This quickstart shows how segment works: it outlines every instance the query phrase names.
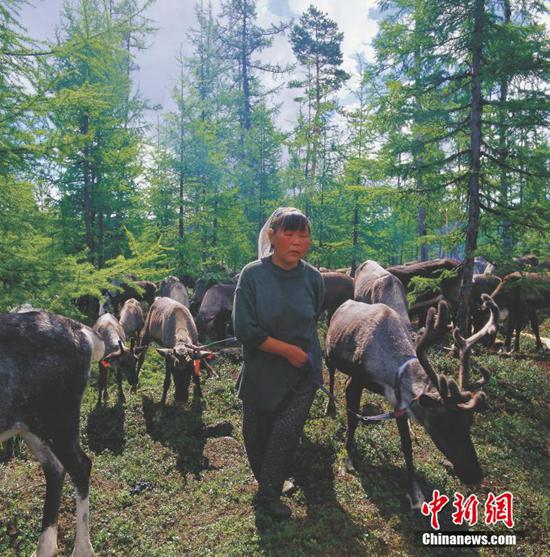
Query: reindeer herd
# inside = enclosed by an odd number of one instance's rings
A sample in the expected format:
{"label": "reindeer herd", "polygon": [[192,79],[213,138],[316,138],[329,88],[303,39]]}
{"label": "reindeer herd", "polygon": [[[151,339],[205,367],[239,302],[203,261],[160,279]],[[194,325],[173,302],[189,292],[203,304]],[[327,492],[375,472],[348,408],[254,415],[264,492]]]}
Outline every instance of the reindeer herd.
{"label": "reindeer herd", "polygon": [[[328,313],[328,328],[325,341],[325,360],[329,373],[330,397],[326,414],[334,415],[334,380],[336,369],[349,376],[345,394],[348,423],[346,442],[348,471],[354,471],[353,437],[360,418],[360,401],[363,388],[381,395],[393,406],[406,464],[408,482],[407,495],[412,508],[420,508],[424,499],[414,472],[409,420],[418,422],[453,466],[458,478],[467,485],[477,485],[483,476],[470,433],[474,413],[487,408],[484,388],[490,373],[478,366],[481,379],[471,382],[471,350],[476,343],[495,340],[499,317],[508,316],[505,346],[510,349],[512,331],[516,331],[515,349],[519,349],[519,335],[526,317],[530,318],[537,341],[537,348],[542,348],[536,311],[549,305],[550,273],[515,272],[504,276],[475,274],[471,336],[464,339],[450,321],[456,309],[461,263],[449,259],[420,262],[385,269],[374,261],[364,261],[353,274],[321,269],[325,284],[324,310]],[[135,391],[148,346],[153,342],[166,364],[161,404],[165,406],[172,379],[175,386],[175,401],[186,403],[192,378],[195,396],[201,396],[200,370],[203,366],[210,376],[216,374],[208,362],[216,355],[199,344],[206,334],[218,339],[227,334],[236,283],[213,284],[200,279],[195,283],[194,295],[190,300],[185,284],[174,276],[165,278],[159,286],[145,280],[120,283],[100,301],[84,298],[76,302],[86,316],[94,320],[92,327],[62,316],[37,310],[0,314],[0,442],[20,434],[41,465],[47,483],[41,531],[35,556],[44,557],[57,554],[57,521],[64,475],[67,471],[76,489],[76,538],[73,557],[90,557],[93,553],[89,535],[89,489],[91,462],[79,444],[80,405],[93,362],[99,362],[97,405],[106,404],[109,369],[115,369],[119,403],[124,403],[123,376]],[[435,372],[426,354],[431,345],[442,343],[451,332],[459,359],[458,381]],[[444,269],[455,273],[441,282],[440,291],[429,293],[408,308],[406,290],[414,276],[434,277]],[[418,314],[420,329],[416,332],[410,318]]]}

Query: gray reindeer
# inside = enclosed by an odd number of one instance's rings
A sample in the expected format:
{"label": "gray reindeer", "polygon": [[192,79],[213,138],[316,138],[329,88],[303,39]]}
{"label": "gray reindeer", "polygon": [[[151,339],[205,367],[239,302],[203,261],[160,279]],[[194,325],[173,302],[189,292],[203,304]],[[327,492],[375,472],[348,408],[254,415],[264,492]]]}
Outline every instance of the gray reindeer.
{"label": "gray reindeer", "polygon": [[141,367],[147,346],[154,341],[163,348],[157,348],[157,352],[165,358],[165,377],[161,402],[164,406],[166,402],[167,394],[173,376],[175,388],[175,400],[181,402],[187,402],[189,396],[188,391],[192,375],[194,380],[196,396],[201,396],[200,379],[199,374],[195,372],[194,361],[199,359],[211,374],[212,370],[206,360],[215,356],[213,352],[200,350],[197,346],[198,340],[197,329],[189,309],[181,303],[166,297],[158,297],[150,308],[141,335],[141,345],[139,349],[143,351],[140,356],[140,361],[138,365],[138,372]]}
{"label": "gray reindeer", "polygon": [[16,434],[21,436],[41,465],[46,479],[46,491],[41,530],[35,557],[53,557],[57,552],[57,538],[58,516],[65,473],[68,472],[76,489],[76,539],[72,557],[93,557],[93,552],[89,535],[89,490],[91,462],[80,446],[79,435],[80,405],[93,361],[98,361],[104,354],[104,344],[101,338],[88,327],[72,320],[45,311],[33,311],[25,313],[0,314],[0,444]]}
{"label": "gray reindeer", "polygon": [[482,472],[470,434],[474,411],[483,410],[486,406],[484,393],[480,391],[489,378],[488,370],[481,368],[483,378],[475,384],[469,382],[470,354],[472,346],[486,335],[494,332],[498,318],[498,308],[488,295],[483,295],[484,308],[490,310],[490,317],[482,329],[467,339],[463,339],[455,328],[454,337],[460,352],[460,365],[459,382],[435,373],[426,356],[427,349],[445,335],[448,329],[448,305],[443,301],[439,303],[437,317],[435,307],[429,310],[427,324],[423,335],[417,339],[415,346],[399,314],[385,304],[367,304],[351,300],[344,303],[334,314],[327,335],[325,347],[326,363],[333,374],[336,367],[351,377],[346,389],[346,402],[349,410],[346,446],[348,455],[347,465],[349,472],[354,470],[352,457],[354,433],[358,423],[357,413],[363,388],[383,396],[393,405],[406,463],[408,479],[408,498],[412,508],[420,508],[424,499],[415,477],[410,433],[408,418],[420,423],[439,449],[452,464],[459,479],[470,486],[482,480]]}

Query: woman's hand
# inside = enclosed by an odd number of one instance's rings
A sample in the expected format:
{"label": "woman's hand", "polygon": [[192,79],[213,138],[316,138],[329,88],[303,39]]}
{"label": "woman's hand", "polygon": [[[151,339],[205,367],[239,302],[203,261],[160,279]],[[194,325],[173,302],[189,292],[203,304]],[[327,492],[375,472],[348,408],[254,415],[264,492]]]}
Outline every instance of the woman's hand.
{"label": "woman's hand", "polygon": [[292,366],[299,368],[303,367],[308,362],[308,355],[298,346],[281,341],[272,337],[268,337],[263,343],[258,346],[260,350],[278,355],[287,359]]}
{"label": "woman's hand", "polygon": [[308,357],[307,353],[303,351],[300,347],[293,345],[289,345],[288,353],[286,357],[290,364],[295,367],[300,368],[304,366],[308,362]]}

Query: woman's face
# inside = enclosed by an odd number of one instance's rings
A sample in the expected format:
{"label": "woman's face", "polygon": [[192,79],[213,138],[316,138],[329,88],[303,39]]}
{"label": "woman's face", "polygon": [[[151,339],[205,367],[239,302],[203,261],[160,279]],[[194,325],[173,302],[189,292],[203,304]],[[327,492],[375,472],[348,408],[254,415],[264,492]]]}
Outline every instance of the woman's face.
{"label": "woman's face", "polygon": [[274,263],[286,269],[290,269],[297,266],[301,259],[305,257],[309,248],[311,239],[309,230],[283,230],[279,229],[275,232],[270,228],[269,233],[270,241],[273,247],[273,253]]}

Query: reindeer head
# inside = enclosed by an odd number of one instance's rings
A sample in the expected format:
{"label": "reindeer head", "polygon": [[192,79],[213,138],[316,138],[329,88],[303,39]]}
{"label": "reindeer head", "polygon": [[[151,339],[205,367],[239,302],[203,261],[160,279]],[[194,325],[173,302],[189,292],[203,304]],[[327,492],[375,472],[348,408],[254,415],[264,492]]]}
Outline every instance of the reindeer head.
{"label": "reindeer head", "polygon": [[473,420],[473,412],[487,409],[485,393],[479,391],[489,379],[489,373],[485,368],[480,368],[482,379],[474,384],[469,383],[470,352],[474,344],[487,334],[493,334],[498,320],[498,307],[488,295],[483,294],[483,307],[491,312],[489,319],[482,329],[467,339],[461,338],[456,327],[452,332],[460,354],[460,364],[459,381],[436,374],[426,356],[426,350],[445,335],[448,329],[448,306],[443,300],[439,303],[437,315],[434,308],[430,308],[424,333],[417,341],[416,349],[418,359],[431,381],[432,386],[415,399],[411,409],[415,416],[422,424],[440,451],[450,460],[459,479],[469,485],[480,483],[483,476],[471,438],[470,431]]}
{"label": "reindeer head", "polygon": [[115,364],[122,369],[129,384],[135,387],[138,381],[137,366],[138,358],[139,354],[142,349],[133,347],[129,350],[125,348],[121,340],[118,341],[119,348],[115,351],[103,358],[102,362],[109,364]]}
{"label": "reindeer head", "polygon": [[214,356],[213,352],[205,351],[194,345],[190,344],[181,344],[173,348],[165,349],[157,349],[157,352],[164,357],[167,365],[170,366],[174,378],[175,390],[175,397],[177,401],[187,402],[189,395],[188,391],[192,375],[194,371],[195,360],[203,360]]}

